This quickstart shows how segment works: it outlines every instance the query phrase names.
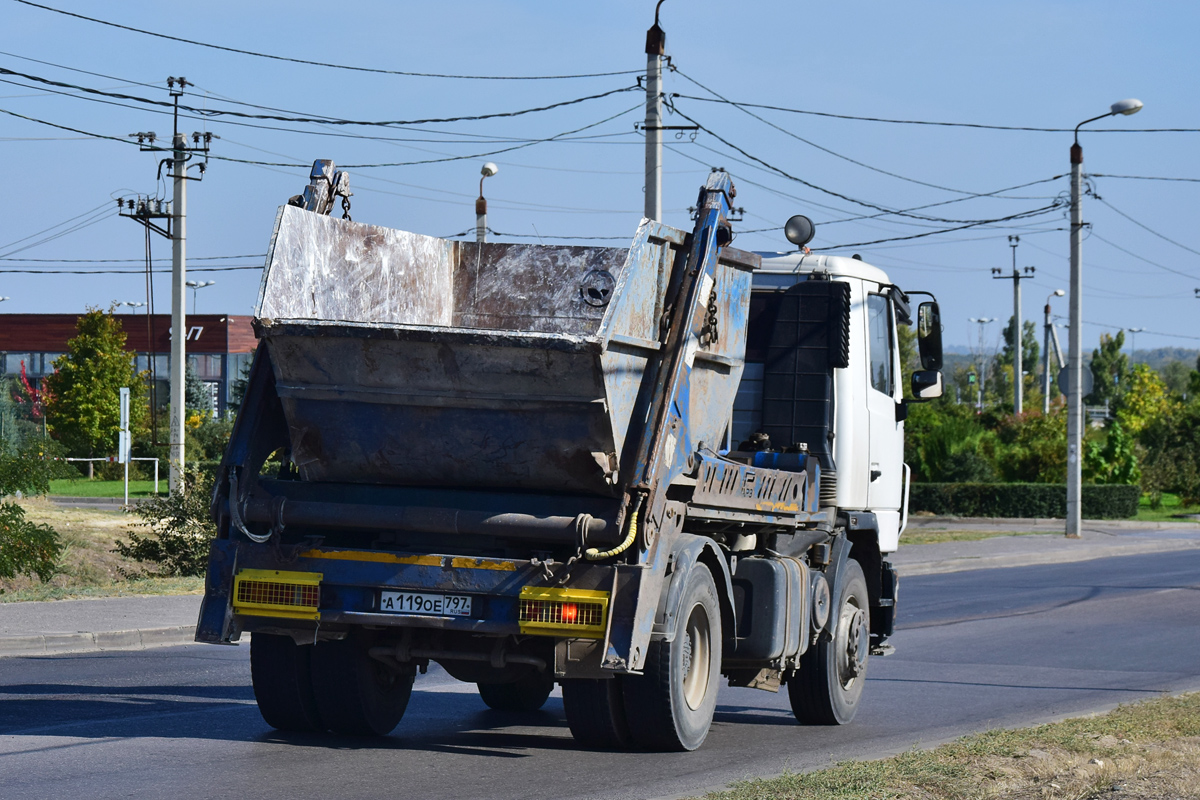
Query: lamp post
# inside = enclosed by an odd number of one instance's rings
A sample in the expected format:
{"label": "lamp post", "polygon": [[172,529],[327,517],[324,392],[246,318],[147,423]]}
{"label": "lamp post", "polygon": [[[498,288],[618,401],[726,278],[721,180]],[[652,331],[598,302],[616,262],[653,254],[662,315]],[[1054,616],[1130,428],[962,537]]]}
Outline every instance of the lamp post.
{"label": "lamp post", "polygon": [[215,281],[192,281],[188,280],[185,285],[193,289],[193,314],[197,314],[197,293],[199,289],[205,288],[215,284]]}
{"label": "lamp post", "polygon": [[1132,327],[1127,329],[1131,335],[1131,357],[1135,366],[1136,364],[1136,333],[1143,332],[1147,329],[1140,327]]}
{"label": "lamp post", "polygon": [[979,325],[980,368],[977,407],[979,413],[983,411],[984,391],[986,379],[986,369],[984,361],[983,345],[984,329],[984,325],[995,321],[999,318],[984,318],[969,318],[968,321]]}
{"label": "lamp post", "polygon": [[1047,298],[1044,308],[1044,343],[1043,366],[1043,414],[1048,414],[1050,401],[1050,354],[1052,330],[1051,309],[1050,301],[1054,297],[1061,297],[1065,295],[1065,290],[1055,289]]}
{"label": "lamp post", "polygon": [[116,307],[128,306],[132,309],[139,308],[148,305],[144,302],[136,301],[123,301],[115,303]]}
{"label": "lamp post", "polygon": [[476,203],[476,239],[479,244],[486,243],[487,219],[487,202],[483,195],[483,183],[486,178],[496,175],[499,167],[494,163],[488,162],[481,167],[481,173],[479,193]]}
{"label": "lamp post", "polygon": [[1127,99],[1112,104],[1108,113],[1087,119],[1075,126],[1073,144],[1070,150],[1071,175],[1070,194],[1070,273],[1068,382],[1067,495],[1065,535],[1069,538],[1081,538],[1082,437],[1085,422],[1082,399],[1082,282],[1081,249],[1083,224],[1080,203],[1082,176],[1083,152],[1078,140],[1079,129],[1085,124],[1117,114],[1128,115],[1135,113],[1143,107],[1141,100]]}

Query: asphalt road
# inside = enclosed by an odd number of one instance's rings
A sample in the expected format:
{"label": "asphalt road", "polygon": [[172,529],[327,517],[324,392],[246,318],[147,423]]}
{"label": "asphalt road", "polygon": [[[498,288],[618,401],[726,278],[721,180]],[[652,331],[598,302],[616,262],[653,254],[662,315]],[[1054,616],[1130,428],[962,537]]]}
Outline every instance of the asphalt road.
{"label": "asphalt road", "polygon": [[565,726],[560,701],[554,696],[542,712],[515,719],[486,709],[471,686],[456,683],[439,671],[419,678],[407,716],[391,737],[370,741],[276,734],[260,720],[249,683],[248,647],[185,646],[145,651],[0,660],[0,795],[6,798],[125,797],[388,798],[647,798],[713,788],[744,777],[810,768],[841,759],[878,756],[988,728],[1029,724],[1173,691],[1200,688],[1200,550],[1060,564],[913,577],[903,581],[896,655],[871,660],[863,708],[854,724],[839,728],[803,728],[794,723],[785,696],[746,689],[723,689],[713,730],[701,751],[687,754],[602,753],[577,750]]}

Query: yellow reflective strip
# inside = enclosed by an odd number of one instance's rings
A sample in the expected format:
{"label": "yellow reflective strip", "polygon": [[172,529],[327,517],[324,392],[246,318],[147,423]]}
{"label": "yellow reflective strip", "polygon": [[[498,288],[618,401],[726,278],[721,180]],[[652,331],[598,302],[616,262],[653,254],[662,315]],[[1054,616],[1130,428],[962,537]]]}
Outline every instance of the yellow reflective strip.
{"label": "yellow reflective strip", "polygon": [[[445,557],[432,555],[406,555],[368,551],[337,551],[309,550],[300,553],[300,557],[319,559],[384,563],[427,566],[443,566]],[[512,562],[462,557],[451,557],[450,564],[451,568],[481,569],[501,571],[517,571],[517,565]]]}

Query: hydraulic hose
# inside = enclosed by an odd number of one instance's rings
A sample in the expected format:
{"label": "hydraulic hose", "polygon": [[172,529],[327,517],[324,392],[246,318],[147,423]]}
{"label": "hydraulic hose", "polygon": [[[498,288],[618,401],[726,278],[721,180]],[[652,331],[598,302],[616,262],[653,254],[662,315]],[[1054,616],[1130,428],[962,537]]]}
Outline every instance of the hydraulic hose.
{"label": "hydraulic hose", "polygon": [[596,548],[588,548],[584,553],[585,558],[590,561],[599,561],[619,555],[628,549],[636,540],[638,528],[638,516],[643,498],[639,496],[631,515],[627,534],[624,540],[614,548],[604,551],[600,551]]}

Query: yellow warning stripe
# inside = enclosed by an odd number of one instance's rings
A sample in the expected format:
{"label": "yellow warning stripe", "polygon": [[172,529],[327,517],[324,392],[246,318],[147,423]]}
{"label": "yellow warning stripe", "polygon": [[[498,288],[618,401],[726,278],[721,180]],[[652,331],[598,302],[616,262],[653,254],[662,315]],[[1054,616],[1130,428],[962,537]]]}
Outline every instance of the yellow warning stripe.
{"label": "yellow warning stripe", "polygon": [[402,555],[371,551],[343,551],[309,550],[298,554],[304,558],[350,561],[359,561],[383,563],[440,567],[448,560],[450,568],[463,569],[481,569],[499,571],[517,571],[517,566],[514,562],[462,557],[447,557],[432,555]]}

